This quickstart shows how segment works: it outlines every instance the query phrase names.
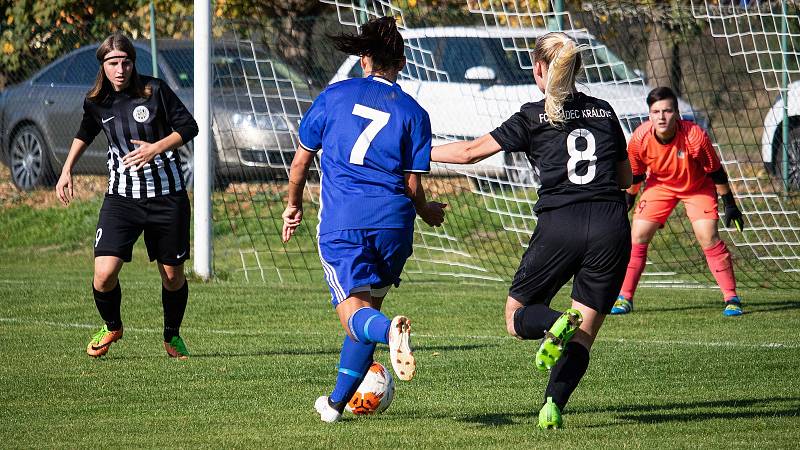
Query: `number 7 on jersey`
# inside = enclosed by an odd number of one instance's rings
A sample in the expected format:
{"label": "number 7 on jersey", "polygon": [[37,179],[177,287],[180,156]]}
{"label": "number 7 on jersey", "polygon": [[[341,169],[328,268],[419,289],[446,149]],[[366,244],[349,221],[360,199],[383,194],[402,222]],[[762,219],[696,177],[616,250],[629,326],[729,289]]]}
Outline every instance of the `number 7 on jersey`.
{"label": "number 7 on jersey", "polygon": [[388,122],[391,114],[385,112],[370,108],[360,104],[355,104],[353,108],[352,114],[369,120],[371,121],[359,136],[351,150],[349,162],[358,165],[363,165],[366,153],[373,139]]}

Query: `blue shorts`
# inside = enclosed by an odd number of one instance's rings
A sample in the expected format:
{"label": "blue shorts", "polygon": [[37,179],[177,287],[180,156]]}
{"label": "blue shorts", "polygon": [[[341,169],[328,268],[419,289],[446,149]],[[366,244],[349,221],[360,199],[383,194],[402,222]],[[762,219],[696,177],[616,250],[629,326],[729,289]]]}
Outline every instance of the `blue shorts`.
{"label": "blue shorts", "polygon": [[318,240],[320,257],[325,277],[331,291],[333,307],[335,307],[352,293],[367,291],[375,291],[381,298],[391,285],[398,286],[400,282],[400,276],[407,258],[412,255],[413,228],[401,229],[344,230],[331,232],[320,235]]}

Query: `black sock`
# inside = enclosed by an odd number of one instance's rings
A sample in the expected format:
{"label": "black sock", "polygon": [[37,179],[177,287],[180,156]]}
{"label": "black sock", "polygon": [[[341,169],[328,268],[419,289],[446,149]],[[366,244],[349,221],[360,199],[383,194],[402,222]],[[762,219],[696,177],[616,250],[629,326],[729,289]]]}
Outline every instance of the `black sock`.
{"label": "black sock", "polygon": [[554,403],[563,411],[572,393],[576,388],[588,368],[590,357],[589,349],[576,342],[569,342],[566,346],[564,353],[555,366],[551,369],[550,379],[545,392],[545,402],[548,397],[552,397]]}
{"label": "black sock", "polygon": [[329,396],[328,401],[328,405],[337,411],[341,414],[344,412],[345,408],[353,394],[355,393],[360,384],[360,380],[359,382],[355,384],[352,394],[348,397],[338,402],[333,402]]}
{"label": "black sock", "polygon": [[179,330],[182,322],[188,299],[188,281],[186,281],[182,287],[175,291],[168,291],[162,284],[162,303],[164,314],[164,341],[169,343],[173,336],[179,336]]}
{"label": "black sock", "polygon": [[514,328],[518,336],[523,339],[540,339],[544,337],[545,333],[555,322],[561,315],[561,313],[552,309],[547,305],[543,304],[531,304],[518,309],[514,315]]}
{"label": "black sock", "polygon": [[92,286],[95,303],[98,311],[101,317],[104,321],[109,331],[115,331],[122,328],[122,324],[120,308],[121,304],[121,290],[119,281],[115,288],[108,292],[100,292]]}

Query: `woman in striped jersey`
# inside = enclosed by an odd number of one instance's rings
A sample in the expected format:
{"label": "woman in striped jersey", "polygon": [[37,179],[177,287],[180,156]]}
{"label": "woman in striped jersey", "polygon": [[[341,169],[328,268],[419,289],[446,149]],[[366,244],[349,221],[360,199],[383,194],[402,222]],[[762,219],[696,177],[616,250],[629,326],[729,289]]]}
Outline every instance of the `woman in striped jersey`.
{"label": "woman in striped jersey", "polygon": [[188,297],[188,288],[183,265],[189,256],[190,205],[180,167],[179,155],[174,150],[191,140],[198,132],[197,124],[188,110],[163,80],[138,74],[135,67],[136,51],[130,40],[121,34],[113,34],[103,41],[95,53],[100,66],[94,86],[86,95],[83,118],[56,186],[57,196],[66,207],[73,198],[72,169],[84,151],[102,130],[108,139],[109,184],[99,218],[94,241],[95,260],[93,286],[95,304],[105,324],[94,336],[87,347],[89,356],[98,357],[107,353],[111,344],[123,337],[123,328],[120,311],[121,293],[118,276],[124,262],[131,262],[133,245],[143,232],[150,261],[156,260],[162,281],[162,302],[164,310],[164,346],[169,356],[186,360],[188,352],[179,332]]}

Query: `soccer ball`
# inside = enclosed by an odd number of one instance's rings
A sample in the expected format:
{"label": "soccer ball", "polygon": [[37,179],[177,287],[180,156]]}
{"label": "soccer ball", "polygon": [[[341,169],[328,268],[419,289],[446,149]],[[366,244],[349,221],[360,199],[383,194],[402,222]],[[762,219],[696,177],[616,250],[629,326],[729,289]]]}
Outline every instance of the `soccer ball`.
{"label": "soccer ball", "polygon": [[393,399],[395,388],[395,384],[391,373],[381,364],[377,362],[373,362],[367,373],[356,391],[346,406],[346,410],[351,412],[356,415],[364,415],[381,413],[389,407]]}

